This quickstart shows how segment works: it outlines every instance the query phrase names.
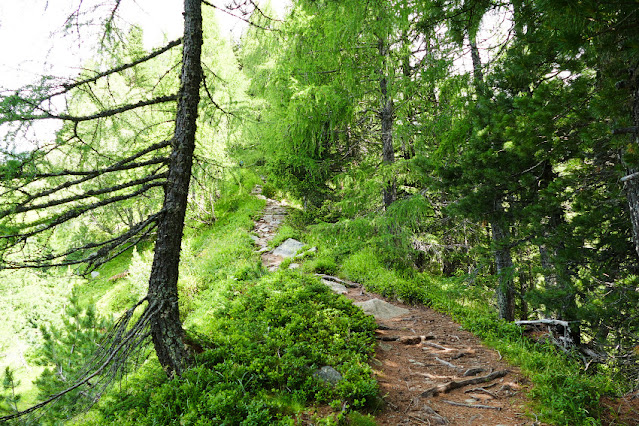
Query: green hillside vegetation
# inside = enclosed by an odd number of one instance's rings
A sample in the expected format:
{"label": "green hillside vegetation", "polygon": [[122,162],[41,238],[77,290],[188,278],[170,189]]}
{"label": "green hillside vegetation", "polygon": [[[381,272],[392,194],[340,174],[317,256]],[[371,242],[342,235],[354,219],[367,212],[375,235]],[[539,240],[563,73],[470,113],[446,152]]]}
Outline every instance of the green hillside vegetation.
{"label": "green hillside vegetation", "polygon": [[[23,88],[0,91],[0,129],[5,132],[0,154],[0,365],[3,376],[0,411],[12,424],[268,425],[272,424],[371,425],[384,403],[371,368],[376,324],[345,298],[329,291],[315,274],[330,274],[362,284],[367,291],[445,312],[519,368],[531,382],[529,416],[555,425],[599,425],[607,411],[601,398],[616,398],[639,389],[639,155],[639,17],[635,3],[622,1],[416,1],[294,0],[286,19],[273,21],[270,4],[243,3],[250,24],[238,41],[221,36],[210,2],[185,0],[185,37],[146,52],[142,30],[115,19],[117,8],[97,17],[103,30],[99,49],[81,74],[65,80],[48,76]],[[290,213],[268,245],[272,249],[291,236],[316,249],[272,272],[265,269],[251,234],[267,203],[251,192],[259,184],[265,196],[287,201]],[[516,320],[554,319],[564,324],[548,339],[531,340]],[[51,141],[32,141],[29,125],[51,119],[63,123]],[[344,379],[331,384],[317,377],[322,367],[333,367]],[[15,420],[8,417],[59,394],[56,401]],[[72,18],[79,21],[92,14],[80,7]]]}

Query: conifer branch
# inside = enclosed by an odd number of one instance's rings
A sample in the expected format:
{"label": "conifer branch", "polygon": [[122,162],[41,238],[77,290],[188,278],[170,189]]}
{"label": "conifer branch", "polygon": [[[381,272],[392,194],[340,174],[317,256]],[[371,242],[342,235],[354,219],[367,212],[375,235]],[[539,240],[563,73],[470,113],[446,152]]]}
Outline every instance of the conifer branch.
{"label": "conifer branch", "polygon": [[[35,194],[27,194],[27,199],[17,204],[17,207],[13,207],[4,211],[0,210],[0,218],[4,217],[9,214],[22,212],[20,210],[29,203],[39,198],[47,197],[60,191],[85,182],[109,172],[122,171],[130,170],[156,164],[166,164],[168,158],[164,157],[156,157],[147,161],[130,163],[116,168],[112,168],[106,172],[101,173],[95,172],[88,174],[85,172],[77,172],[77,175],[84,176],[84,177],[72,181],[68,181],[51,189],[45,190]],[[92,191],[88,191],[80,198],[85,198],[85,196],[90,196]],[[72,173],[59,175],[62,176],[70,176],[75,175]],[[53,173],[52,176],[46,176],[49,177],[53,177],[58,175]],[[27,192],[23,190],[22,192]]]}
{"label": "conifer branch", "polygon": [[[56,254],[52,254],[38,258],[32,259],[27,262],[9,262],[3,265],[1,269],[25,269],[59,267],[64,267],[85,264],[89,264],[82,274],[87,274],[120,255],[129,249],[135,246],[150,235],[157,228],[157,221],[160,216],[160,212],[150,216],[143,221],[139,222],[126,232],[114,238],[98,243],[93,242],[80,247],[72,248],[64,252]],[[96,249],[97,247],[98,251],[74,260],[68,260],[61,262],[55,262],[56,260],[65,258],[76,253]],[[120,249],[114,252],[112,252],[119,247]]]}
{"label": "conifer branch", "polygon": [[283,22],[282,20],[278,19],[276,19],[265,14],[259,7],[254,0],[249,0],[249,1],[254,8],[254,9],[258,11],[258,13],[268,20],[270,21]]}
{"label": "conifer branch", "polygon": [[[17,240],[8,246],[14,246],[24,241],[28,238],[54,228],[70,220],[78,217],[89,211],[115,203],[136,197],[156,187],[162,187],[166,184],[165,180],[160,182],[152,182],[145,185],[136,191],[130,193],[112,197],[78,208],[72,208],[57,216],[51,221],[38,228],[28,232],[10,235],[1,235],[0,240],[15,239]],[[37,224],[32,225],[37,227]]]}
{"label": "conifer branch", "polygon": [[42,111],[42,115],[29,115],[19,116],[10,121],[26,121],[52,119],[57,119],[76,123],[94,120],[113,116],[132,110],[147,106],[163,103],[177,101],[178,97],[177,95],[168,95],[147,100],[143,100],[132,104],[127,104],[111,109],[104,110],[100,112],[86,116],[76,116],[65,114],[54,114],[41,108],[33,103],[26,101],[26,102],[36,109]]}
{"label": "conifer branch", "polygon": [[212,95],[208,87],[204,73],[202,75],[202,82],[208,97],[215,107],[224,113],[224,114],[233,116],[237,118],[239,118],[234,113],[230,112],[228,112],[224,109],[214,100]]}
{"label": "conifer branch", "polygon": [[86,84],[95,82],[104,77],[127,70],[156,57],[181,44],[183,38],[179,38],[173,41],[172,41],[165,46],[153,52],[148,55],[131,62],[109,70],[97,74],[93,77],[67,84],[62,84],[63,90],[55,93],[42,100],[47,100],[53,97],[61,95],[68,92],[73,89]]}
{"label": "conifer branch", "polygon": [[202,3],[208,6],[218,10],[231,16],[237,19],[239,19],[247,23],[252,26],[268,31],[280,31],[280,30],[272,28],[265,27],[255,23],[250,20],[240,16],[231,12],[225,8],[217,6],[210,2],[206,0],[201,0]]}
{"label": "conifer branch", "polygon": [[106,194],[129,188],[135,186],[148,183],[160,179],[164,179],[168,176],[168,172],[150,175],[139,179],[130,181],[109,187],[92,190],[88,190],[80,194],[69,197],[53,200],[44,203],[32,205],[27,205],[28,201],[24,202],[13,208],[0,213],[0,218],[10,214],[24,213],[26,212],[44,209],[81,200],[88,198]]}

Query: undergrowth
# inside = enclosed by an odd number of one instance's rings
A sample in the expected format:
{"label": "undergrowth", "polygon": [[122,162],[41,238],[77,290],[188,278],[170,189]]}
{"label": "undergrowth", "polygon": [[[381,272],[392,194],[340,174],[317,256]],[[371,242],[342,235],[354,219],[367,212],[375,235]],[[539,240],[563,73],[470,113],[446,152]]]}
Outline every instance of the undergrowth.
{"label": "undergrowth", "polygon": [[[186,372],[182,378],[169,381],[157,378],[163,375],[152,370],[149,374],[156,380],[135,380],[121,392],[112,395],[100,406],[98,423],[113,422],[117,424],[196,424],[200,425],[235,424],[241,425],[295,424],[294,418],[302,415],[308,403],[329,404],[338,410],[363,407],[375,401],[377,387],[366,361],[374,346],[374,322],[344,298],[334,295],[316,279],[287,270],[255,281],[238,281],[227,289],[222,304],[197,331],[196,338],[205,350],[196,356],[195,367]],[[316,375],[321,366],[333,366],[344,378],[333,386],[322,382]],[[154,384],[152,393],[148,387]]]}

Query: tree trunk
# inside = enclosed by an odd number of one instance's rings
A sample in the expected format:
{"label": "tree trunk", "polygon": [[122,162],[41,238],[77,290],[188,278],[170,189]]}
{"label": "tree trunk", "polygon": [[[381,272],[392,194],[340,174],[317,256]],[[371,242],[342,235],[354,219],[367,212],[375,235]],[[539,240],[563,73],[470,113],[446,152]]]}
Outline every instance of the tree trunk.
{"label": "tree trunk", "polygon": [[[388,94],[388,80],[383,66],[380,72],[380,79],[379,83],[380,89],[380,108],[379,115],[381,123],[382,156],[383,164],[388,165],[393,164],[395,160],[392,132],[393,120],[393,105],[392,100]],[[393,176],[386,184],[383,193],[383,201],[386,209],[396,200],[396,180]],[[388,54],[388,48],[385,42],[381,38],[378,42],[378,50],[383,59],[384,65]]]}
{"label": "tree trunk", "polygon": [[[634,176],[624,181],[624,187],[626,194],[629,207],[629,211],[632,228],[632,237],[636,253],[639,255],[639,176],[636,175],[637,169],[631,169],[627,171],[629,176],[634,175]],[[635,82],[632,86],[632,100],[633,98],[632,115],[633,125],[635,129],[639,128],[639,83]],[[631,144],[635,149],[639,149],[639,134],[636,130],[632,135],[632,140]],[[639,70],[634,71],[639,73]]]}
{"label": "tree trunk", "polygon": [[476,86],[480,87],[482,84],[484,79],[479,51],[477,47],[476,42],[474,37],[469,36],[469,41],[471,56],[473,67],[473,75],[475,82]]}
{"label": "tree trunk", "polygon": [[[636,253],[639,257],[639,178],[635,177],[624,182],[624,190],[625,190],[628,203],[632,229],[632,237]],[[629,174],[634,173],[634,170],[629,170]]]}
{"label": "tree trunk", "polygon": [[514,270],[510,248],[508,245],[508,231],[502,222],[503,208],[500,200],[495,200],[495,216],[491,221],[491,225],[494,257],[499,283],[496,293],[499,313],[499,318],[509,321],[514,321],[515,317],[515,306],[513,274]]}
{"label": "tree trunk", "polygon": [[184,333],[179,316],[178,293],[177,286],[181,246],[195,143],[196,119],[198,114],[199,92],[202,76],[200,60],[202,41],[202,20],[200,0],[184,0],[184,33],[181,83],[176,118],[175,133],[173,138],[168,177],[161,217],[158,226],[154,257],[149,283],[148,299],[149,303],[148,309],[158,309],[151,321],[151,332],[153,342],[159,361],[169,376],[181,375],[188,361],[188,355],[182,342]]}

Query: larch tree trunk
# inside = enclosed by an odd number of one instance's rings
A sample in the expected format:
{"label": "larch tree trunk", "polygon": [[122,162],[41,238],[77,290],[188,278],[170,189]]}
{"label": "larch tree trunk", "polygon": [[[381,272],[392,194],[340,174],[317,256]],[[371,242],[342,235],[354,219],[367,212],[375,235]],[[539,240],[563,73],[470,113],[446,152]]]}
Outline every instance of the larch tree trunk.
{"label": "larch tree trunk", "polygon": [[501,200],[495,200],[495,216],[491,221],[491,228],[494,254],[496,269],[499,284],[496,292],[499,316],[500,319],[504,319],[508,321],[514,321],[515,317],[515,301],[514,280],[513,278],[514,270],[510,247],[508,244],[508,230],[501,218],[503,214],[503,208],[501,204]]}
{"label": "larch tree trunk", "polygon": [[[628,170],[628,175],[624,180],[624,188],[627,198],[632,229],[632,237],[636,253],[639,257],[639,170],[633,168]],[[632,104],[632,119],[634,132],[631,135],[632,140],[630,145],[639,150],[639,83],[635,78],[631,85],[633,106]],[[639,72],[638,68],[633,74]]]}
{"label": "larch tree trunk", "polygon": [[195,143],[196,121],[200,97],[199,93],[202,76],[201,64],[202,30],[201,0],[184,0],[184,30],[181,84],[178,101],[175,129],[170,160],[169,171],[161,217],[158,224],[154,258],[149,282],[148,305],[147,309],[155,309],[156,313],[151,320],[151,331],[152,339],[159,361],[169,376],[181,375],[188,361],[188,355],[183,343],[184,332],[179,316],[178,293],[177,286],[181,246]]}
{"label": "larch tree trunk", "polygon": [[[381,124],[382,156],[382,160],[385,165],[389,165],[395,163],[395,152],[394,152],[392,131],[393,123],[393,103],[391,98],[388,93],[388,79],[384,65],[380,71],[380,78],[379,82],[380,92],[380,105],[379,116]],[[383,191],[383,197],[384,207],[387,208],[396,200],[396,180],[393,176],[387,183]],[[388,54],[389,47],[384,40],[379,39],[378,44],[378,49],[379,53],[382,58],[382,63],[385,65]]]}

